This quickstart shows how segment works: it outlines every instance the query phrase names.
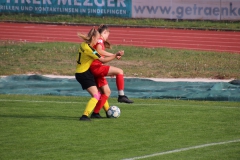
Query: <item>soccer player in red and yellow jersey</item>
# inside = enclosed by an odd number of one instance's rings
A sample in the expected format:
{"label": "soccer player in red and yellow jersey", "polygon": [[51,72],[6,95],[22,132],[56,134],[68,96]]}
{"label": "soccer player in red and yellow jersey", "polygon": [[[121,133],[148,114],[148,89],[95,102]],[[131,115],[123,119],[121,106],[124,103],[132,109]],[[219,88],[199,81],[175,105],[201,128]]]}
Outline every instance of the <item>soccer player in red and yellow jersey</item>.
{"label": "soccer player in red and yellow jersey", "polygon": [[101,96],[99,93],[93,74],[91,73],[89,68],[93,61],[97,59],[103,63],[109,62],[110,61],[114,59],[118,56],[122,56],[124,53],[119,52],[110,56],[106,57],[101,57],[101,56],[93,47],[97,42],[100,37],[100,35],[98,31],[94,28],[92,28],[88,34],[87,36],[83,35],[79,33],[78,35],[84,40],[84,42],[80,44],[78,56],[77,54],[77,64],[75,76],[76,80],[81,84],[82,88],[83,89],[88,91],[91,96],[91,98],[88,102],[86,106],[85,110],[80,120],[90,120],[89,116],[98,102]]}

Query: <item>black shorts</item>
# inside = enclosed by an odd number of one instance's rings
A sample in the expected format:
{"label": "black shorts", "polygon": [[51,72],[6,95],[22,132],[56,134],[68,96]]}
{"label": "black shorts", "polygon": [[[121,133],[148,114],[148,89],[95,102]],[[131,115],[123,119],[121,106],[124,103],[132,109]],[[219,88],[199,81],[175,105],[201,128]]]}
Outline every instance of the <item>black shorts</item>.
{"label": "black shorts", "polygon": [[83,90],[84,90],[92,86],[96,86],[96,83],[93,75],[90,71],[90,70],[85,71],[87,72],[79,73],[75,73],[75,77],[77,81],[81,84]]}

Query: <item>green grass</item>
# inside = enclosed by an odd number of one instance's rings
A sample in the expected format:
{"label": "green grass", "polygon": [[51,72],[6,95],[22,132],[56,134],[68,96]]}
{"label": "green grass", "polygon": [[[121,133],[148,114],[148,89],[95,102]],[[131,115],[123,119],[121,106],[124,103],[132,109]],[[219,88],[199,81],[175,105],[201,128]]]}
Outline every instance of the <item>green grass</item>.
{"label": "green grass", "polygon": [[77,24],[81,25],[86,24],[97,25],[101,24],[116,25],[133,26],[156,27],[170,28],[199,29],[203,29],[208,30],[212,29],[217,30],[240,30],[240,21],[212,21],[204,20],[206,21],[200,20],[181,20],[177,21],[173,20],[155,19],[131,19],[111,17],[97,17],[81,16],[77,15],[73,16],[69,15],[52,15],[48,16],[44,15],[14,14],[1,14],[0,17],[0,21],[10,21],[19,22],[17,21],[26,22],[31,22],[50,23],[73,24]]}
{"label": "green grass", "polygon": [[[90,122],[82,122],[78,120],[82,113],[89,98],[83,97],[45,96],[9,95],[0,95],[0,123],[1,127],[0,138],[0,154],[2,160],[13,159],[96,159],[112,160],[128,158],[163,152],[206,144],[236,140],[240,140],[240,112],[239,102],[219,102],[197,101],[164,100],[150,99],[134,99],[135,104],[122,104],[116,103],[116,99],[110,99],[110,104],[119,106],[121,110],[121,116],[116,119],[95,119]],[[231,143],[206,147],[152,157],[146,159],[170,159],[179,160],[186,159],[207,160],[211,159],[226,160],[237,160],[240,156],[240,142]],[[100,114],[104,115],[103,110]]]}
{"label": "green grass", "polygon": [[[121,68],[123,69],[126,77],[143,77],[166,78],[212,78],[227,79],[229,78],[240,79],[240,74],[239,70],[240,66],[240,54],[234,54],[214,52],[210,52],[187,50],[179,50],[163,48],[147,48],[127,46],[114,46],[111,52],[115,52],[121,49],[125,50],[125,54],[120,61],[115,60],[109,63],[110,65]],[[0,75],[27,74],[31,73],[38,74],[72,75],[75,73],[76,57],[79,44],[75,43],[62,43],[58,42],[52,43],[28,43],[8,41],[0,41]]]}
{"label": "green grass", "polygon": [[[152,99],[133,99],[135,104],[117,104],[116,99],[110,98],[110,104],[119,106],[122,113],[118,119],[96,119],[90,122],[82,122],[78,120],[82,113],[89,98],[85,97],[8,95],[0,95],[0,159],[82,159],[102,159],[106,160],[130,158],[206,144],[236,140],[240,140],[240,121],[239,102],[219,102],[197,101],[164,100]],[[116,46],[110,51],[114,52],[120,49],[125,50],[125,54],[121,61],[115,61],[110,64],[123,69],[126,76],[133,77],[176,78],[231,78],[240,79],[240,55],[236,54],[168,49],[165,48],[151,49],[138,47]],[[0,75],[25,74],[29,73],[40,74],[73,75],[75,71],[75,61],[78,44],[72,43],[21,43],[9,41],[0,41]],[[102,23],[114,25],[160,27],[169,28],[191,28],[195,29],[240,30],[240,22],[222,21],[176,21],[157,19],[130,19],[103,17],[87,17],[63,15],[51,16],[33,16],[22,14],[0,14],[0,21],[14,21],[31,22],[91,24],[97,25]],[[240,156],[240,142],[235,142],[179,152],[151,157],[146,159],[167,159],[181,160],[186,159],[207,160],[211,159],[226,160],[237,160]]]}

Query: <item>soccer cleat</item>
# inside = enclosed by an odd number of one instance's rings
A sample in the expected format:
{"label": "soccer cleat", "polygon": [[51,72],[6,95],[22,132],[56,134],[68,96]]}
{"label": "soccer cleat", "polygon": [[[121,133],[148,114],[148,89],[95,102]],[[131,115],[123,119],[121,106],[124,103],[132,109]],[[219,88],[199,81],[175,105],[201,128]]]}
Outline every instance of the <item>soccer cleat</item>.
{"label": "soccer cleat", "polygon": [[118,102],[123,103],[133,103],[133,101],[128,99],[128,97],[124,95],[123,96],[119,95],[118,98]]}
{"label": "soccer cleat", "polygon": [[106,118],[111,118],[108,114],[106,111]]}
{"label": "soccer cleat", "polygon": [[89,119],[88,116],[84,115],[83,114],[81,118],[80,116],[80,121],[91,121],[90,117]]}
{"label": "soccer cleat", "polygon": [[91,116],[91,118],[102,118],[100,114],[99,113],[95,113],[93,112]]}

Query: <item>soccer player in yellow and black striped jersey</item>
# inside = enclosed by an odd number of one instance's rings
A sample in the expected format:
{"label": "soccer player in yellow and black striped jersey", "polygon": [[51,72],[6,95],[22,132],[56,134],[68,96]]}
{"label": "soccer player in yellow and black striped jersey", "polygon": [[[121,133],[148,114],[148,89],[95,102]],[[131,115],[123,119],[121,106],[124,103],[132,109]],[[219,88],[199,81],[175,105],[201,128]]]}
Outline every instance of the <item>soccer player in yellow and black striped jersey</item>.
{"label": "soccer player in yellow and black striped jersey", "polygon": [[83,89],[88,91],[91,96],[91,98],[88,102],[85,109],[83,114],[80,118],[80,120],[90,120],[89,116],[98,102],[101,95],[98,91],[94,77],[90,71],[89,69],[92,62],[96,59],[104,63],[108,62],[114,59],[118,56],[122,56],[125,52],[119,52],[110,56],[106,57],[101,57],[96,50],[93,49],[93,47],[97,42],[100,37],[100,35],[98,31],[94,28],[92,28],[89,32],[87,36],[83,35],[79,33],[78,36],[82,38],[84,42],[80,44],[78,56],[77,54],[77,64],[75,76],[77,81],[81,84],[82,88]]}

